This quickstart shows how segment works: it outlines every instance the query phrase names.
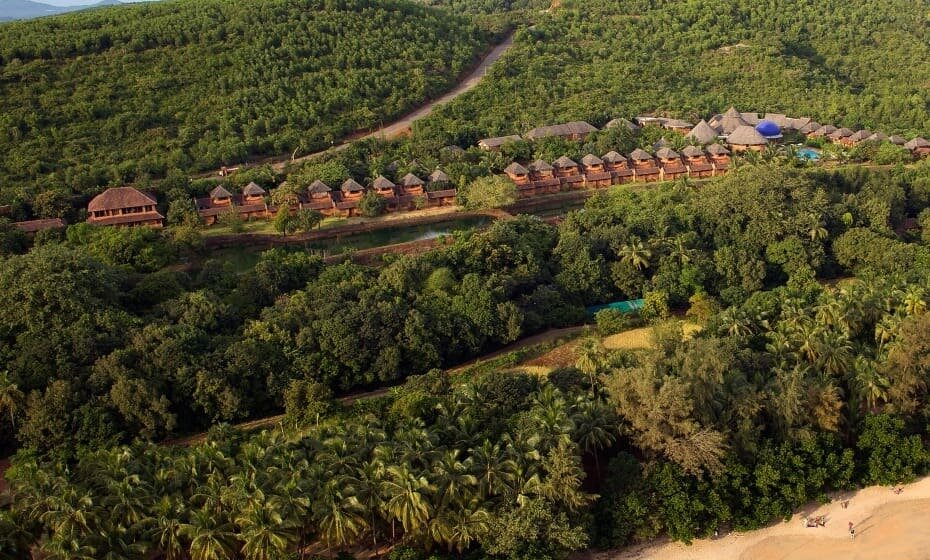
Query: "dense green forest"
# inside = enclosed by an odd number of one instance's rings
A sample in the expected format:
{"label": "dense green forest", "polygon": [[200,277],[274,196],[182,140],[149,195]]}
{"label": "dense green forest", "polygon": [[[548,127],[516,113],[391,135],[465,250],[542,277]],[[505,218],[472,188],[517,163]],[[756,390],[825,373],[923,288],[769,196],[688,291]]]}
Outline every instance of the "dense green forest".
{"label": "dense green forest", "polygon": [[[419,558],[419,551],[459,551],[504,558],[555,558],[586,545],[617,546],[664,533],[685,541],[722,527],[755,528],[835,489],[909,479],[926,471],[930,458],[919,436],[927,428],[927,278],[930,272],[930,238],[895,230],[905,218],[915,218],[930,232],[930,164],[879,171],[800,169],[762,163],[743,167],[696,190],[678,182],[644,190],[616,189],[595,196],[557,228],[529,216],[496,223],[489,230],[456,236],[447,246],[423,255],[397,258],[376,269],[350,264],[327,265],[304,251],[270,250],[253,269],[238,274],[223,260],[183,269],[164,266],[197,246],[170,232],[72,226],[64,236],[43,235],[30,251],[0,261],[2,360],[3,433],[23,446],[11,471],[13,506],[0,514],[6,550],[22,550],[32,542],[59,556],[137,558],[141,550],[188,551],[193,558],[225,557],[237,551],[250,558],[286,557],[300,541],[402,543],[395,558]],[[587,343],[577,366],[542,379],[517,374],[449,380],[439,370],[536,331],[583,321],[585,304],[644,295],[649,304],[643,318],[658,321],[655,351],[609,353]],[[112,446],[135,439],[146,440],[283,409],[289,413],[282,433],[244,437],[214,429],[212,443],[188,450],[137,443],[127,449]],[[362,401],[347,411],[332,403],[331,394],[414,378],[384,401]],[[661,326],[671,305],[706,323],[701,335],[686,341],[674,326]],[[860,279],[828,290],[816,280],[854,274]]]}
{"label": "dense green forest", "polygon": [[883,129],[886,133],[930,131],[930,94],[925,86],[930,77],[926,3],[902,0],[850,2],[835,0],[811,3],[800,0],[773,3],[744,0],[673,2],[586,0],[568,0],[546,17],[537,17],[533,27],[519,30],[514,49],[496,65],[487,81],[416,124],[418,132],[460,142],[483,136],[524,132],[535,126],[580,119],[600,126],[611,118],[652,112],[696,120],[730,107],[811,117],[820,122]]}
{"label": "dense green forest", "polygon": [[362,2],[351,0],[258,0],[240,3],[227,0],[184,0],[115,7],[4,25],[0,41],[0,198],[5,204],[49,189],[67,193],[95,193],[103,186],[164,175],[171,169],[193,171],[241,161],[252,154],[306,153],[326,146],[355,130],[375,127],[448,88],[483,52],[493,37],[467,16],[404,1]]}

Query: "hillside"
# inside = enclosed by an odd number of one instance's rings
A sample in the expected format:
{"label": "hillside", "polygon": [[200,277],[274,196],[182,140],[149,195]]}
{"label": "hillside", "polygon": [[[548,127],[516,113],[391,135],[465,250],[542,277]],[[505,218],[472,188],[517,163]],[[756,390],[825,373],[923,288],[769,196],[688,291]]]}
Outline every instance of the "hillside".
{"label": "hillside", "polygon": [[652,111],[695,120],[734,105],[740,108],[810,116],[822,122],[882,128],[890,133],[930,131],[930,50],[926,2],[866,0],[862,2],[789,0],[772,4],[743,0],[677,2],[570,0],[517,35],[515,46],[485,83],[420,124],[420,130],[443,134],[468,127],[481,134],[521,132],[540,124],[584,118],[598,125],[613,117]]}
{"label": "hillside", "polygon": [[21,191],[53,187],[83,193],[109,183],[131,180],[143,174],[158,176],[173,168],[195,170],[236,162],[250,155],[313,150],[356,129],[372,127],[445,90],[485,49],[491,38],[468,18],[405,1],[317,0],[181,0],[90,11],[5,25],[0,44],[0,199],[10,201]]}

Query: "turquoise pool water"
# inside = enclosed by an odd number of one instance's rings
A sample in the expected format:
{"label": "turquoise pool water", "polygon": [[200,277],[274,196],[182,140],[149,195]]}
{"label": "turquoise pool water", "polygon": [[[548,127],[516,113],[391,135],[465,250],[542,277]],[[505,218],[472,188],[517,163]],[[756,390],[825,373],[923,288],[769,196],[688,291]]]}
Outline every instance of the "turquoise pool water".
{"label": "turquoise pool water", "polygon": [[810,161],[817,161],[822,157],[819,151],[815,149],[806,147],[799,149],[796,153],[798,158],[803,160]]}

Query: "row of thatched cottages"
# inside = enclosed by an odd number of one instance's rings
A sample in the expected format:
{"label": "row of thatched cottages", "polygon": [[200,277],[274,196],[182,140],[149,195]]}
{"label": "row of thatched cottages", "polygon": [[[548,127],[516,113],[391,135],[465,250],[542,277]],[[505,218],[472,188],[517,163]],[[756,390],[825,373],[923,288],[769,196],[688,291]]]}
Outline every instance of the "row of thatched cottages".
{"label": "row of thatched cottages", "polygon": [[[292,214],[304,209],[316,210],[326,217],[335,216],[348,217],[360,215],[359,204],[367,192],[373,192],[384,200],[386,210],[392,212],[455,205],[457,192],[447,174],[437,168],[425,181],[410,172],[396,184],[383,176],[376,177],[367,188],[353,179],[347,179],[337,190],[318,180],[313,182],[306,190],[295,193],[289,197],[289,207]],[[158,212],[156,198],[131,187],[110,188],[91,200],[88,207],[87,222],[98,225],[163,227],[165,217]],[[253,182],[245,186],[240,193],[234,193],[224,186],[217,186],[206,197],[194,199],[196,210],[207,225],[215,224],[224,213],[234,212],[244,219],[269,218],[277,213],[278,207],[269,203],[266,190]]]}
{"label": "row of thatched cottages", "polygon": [[[726,143],[733,152],[752,151],[762,151],[768,144],[780,142],[786,133],[815,138],[824,138],[848,148],[863,142],[890,142],[908,149],[916,157],[926,157],[930,152],[930,142],[920,137],[907,140],[900,136],[865,130],[856,130],[819,123],[807,117],[795,118],[776,113],[759,114],[752,112],[741,112],[732,107],[722,114],[718,114],[694,124],[682,120],[648,116],[638,116],[631,120],[615,119],[607,123],[604,128],[624,127],[634,131],[646,126],[656,126],[684,135],[692,142],[699,145],[706,145],[721,141]],[[480,148],[489,151],[499,151],[508,143],[519,141],[534,141],[548,137],[557,137],[569,140],[583,140],[599,129],[583,121],[576,121],[568,123],[535,128],[522,136],[513,135],[482,139],[477,143]]]}
{"label": "row of thatched cottages", "polygon": [[730,169],[730,150],[715,142],[705,149],[695,146],[688,146],[679,153],[666,146],[658,148],[655,157],[640,148],[625,156],[613,150],[600,157],[589,153],[578,163],[563,155],[551,164],[538,159],[526,166],[516,162],[511,163],[504,172],[517,187],[519,197],[523,198],[565,190],[602,187],[632,182],[649,182],[673,180],[682,177],[706,178],[724,174]]}

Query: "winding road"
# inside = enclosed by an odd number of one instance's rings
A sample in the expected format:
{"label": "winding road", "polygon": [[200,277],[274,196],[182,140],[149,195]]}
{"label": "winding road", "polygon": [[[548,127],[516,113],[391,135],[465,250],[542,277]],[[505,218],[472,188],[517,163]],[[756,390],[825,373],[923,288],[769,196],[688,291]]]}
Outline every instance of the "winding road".
{"label": "winding road", "polygon": [[[282,157],[274,157],[257,160],[242,166],[270,163],[276,171],[282,171],[287,164],[309,160],[324,154],[343,150],[356,140],[379,137],[388,138],[396,137],[408,132],[413,122],[429,115],[437,105],[446,103],[477,86],[486,75],[490,67],[506,52],[513,46],[515,32],[511,32],[503,41],[493,48],[469,74],[452,89],[440,97],[430,101],[402,117],[371,133],[357,132],[347,137],[339,144],[326,150],[305,155],[297,158]],[[215,170],[208,173],[203,173],[196,175],[200,177],[217,176],[221,170]]]}

